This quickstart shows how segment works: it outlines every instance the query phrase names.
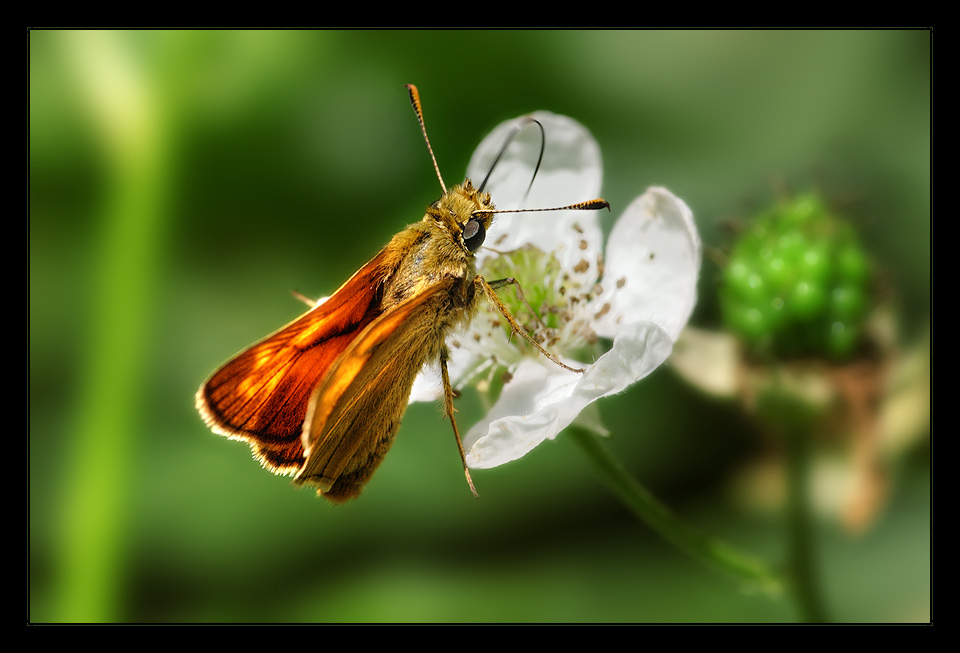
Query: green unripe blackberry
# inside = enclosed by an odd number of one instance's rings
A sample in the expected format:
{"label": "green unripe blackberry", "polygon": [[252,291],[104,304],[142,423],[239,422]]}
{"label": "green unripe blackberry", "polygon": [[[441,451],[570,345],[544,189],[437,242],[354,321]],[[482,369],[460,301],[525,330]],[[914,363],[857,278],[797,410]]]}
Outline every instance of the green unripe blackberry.
{"label": "green unripe blackberry", "polygon": [[831,212],[815,192],[793,198],[762,213],[735,244],[723,274],[721,286],[721,303],[725,325],[757,353],[766,352],[781,356],[818,356],[839,360],[852,355],[858,347],[870,300],[871,266],[854,229]]}

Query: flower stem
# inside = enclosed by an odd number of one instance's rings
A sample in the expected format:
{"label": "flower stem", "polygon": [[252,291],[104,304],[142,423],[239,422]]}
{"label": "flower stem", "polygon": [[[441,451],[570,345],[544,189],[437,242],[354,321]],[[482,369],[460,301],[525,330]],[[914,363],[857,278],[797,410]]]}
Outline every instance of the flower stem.
{"label": "flower stem", "polygon": [[631,476],[609,453],[596,435],[583,428],[571,427],[567,431],[593,463],[608,485],[623,503],[633,511],[639,519],[667,540],[694,558],[712,568],[745,584],[754,590],[759,590],[771,595],[779,594],[783,585],[782,579],[774,573],[762,562],[716,539],[698,532],[678,519],[671,511]]}
{"label": "flower stem", "polygon": [[787,502],[788,566],[794,596],[803,620],[812,623],[822,623],[828,620],[821,596],[817,574],[809,500],[809,483],[810,433],[802,429],[795,429],[784,437],[788,448],[787,469],[788,496]]}
{"label": "flower stem", "polygon": [[786,472],[787,494],[786,517],[787,553],[786,572],[790,589],[803,621],[817,623],[830,621],[823,602],[817,571],[810,500],[810,479],[811,439],[822,416],[823,407],[809,396],[785,383],[783,377],[774,375],[774,384],[759,395],[753,413],[763,429],[783,443],[786,453]]}
{"label": "flower stem", "polygon": [[[73,32],[62,34],[63,53],[71,61],[105,161],[103,204],[96,212],[102,222],[102,236],[90,258],[94,263],[86,338],[80,352],[82,373],[62,477],[63,487],[56,556],[58,568],[52,614],[40,621],[93,623],[114,622],[124,617],[132,509],[130,498],[140,456],[137,452],[138,404],[145,396],[145,377],[141,371],[149,350],[156,294],[161,283],[162,254],[180,122],[177,100],[181,95],[186,74],[195,64],[195,38],[189,33],[151,41],[127,32]],[[155,56],[147,58],[148,42],[158,48]]]}

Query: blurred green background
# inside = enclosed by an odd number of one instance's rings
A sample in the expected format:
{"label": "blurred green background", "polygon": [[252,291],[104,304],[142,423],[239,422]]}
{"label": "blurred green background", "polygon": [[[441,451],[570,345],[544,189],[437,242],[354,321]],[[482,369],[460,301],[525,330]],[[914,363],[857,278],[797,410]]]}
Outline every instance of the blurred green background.
{"label": "blurred green background", "polygon": [[[260,469],[245,445],[211,434],[194,411],[194,390],[218,364],[303,311],[290,290],[317,297],[331,291],[440,194],[403,83],[418,84],[433,145],[448,184],[460,179],[475,145],[500,121],[540,108],[570,115],[592,130],[604,154],[604,195],[616,215],[650,184],[664,185],[690,204],[708,247],[726,247],[725,224],[771,202],[779,188],[820,188],[827,198],[843,201],[894,295],[905,343],[924,332],[930,308],[930,35],[929,31],[621,32],[33,31],[30,41],[30,620],[171,622],[428,621],[640,622],[791,621],[798,617],[791,600],[752,594],[675,550],[634,519],[605,488],[577,448],[562,436],[513,464],[473,474],[481,499],[469,496],[449,429],[434,405],[411,406],[392,451],[359,500],[336,508]],[[783,512],[753,509],[730,492],[739,471],[769,445],[733,402],[705,397],[666,368],[600,407],[615,457],[686,521],[776,565],[784,557]],[[816,521],[819,571],[830,616],[839,621],[929,621],[929,441],[923,436],[894,460],[889,500],[865,532],[852,535],[826,513]],[[717,326],[716,266],[705,260],[695,325]],[[479,408],[465,395],[458,419],[467,426]]]}

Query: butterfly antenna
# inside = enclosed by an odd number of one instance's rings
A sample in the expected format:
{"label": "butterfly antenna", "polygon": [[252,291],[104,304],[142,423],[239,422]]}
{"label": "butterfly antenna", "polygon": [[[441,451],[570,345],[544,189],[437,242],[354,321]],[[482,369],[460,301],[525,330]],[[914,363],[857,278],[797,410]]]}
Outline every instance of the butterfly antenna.
{"label": "butterfly antenna", "polygon": [[541,136],[541,144],[539,157],[533,175],[523,198],[523,202],[525,202],[539,170],[544,155],[545,143],[545,131],[543,126],[538,120],[528,117],[515,124],[512,131],[508,136],[501,149],[480,186],[478,190],[483,191],[495,168],[501,159],[508,147],[521,130],[531,124],[535,124],[539,127]]}
{"label": "butterfly antenna", "polygon": [[491,214],[530,212],[556,211],[563,210],[596,210],[605,209],[610,210],[610,206],[608,202],[601,198],[596,199],[565,206],[548,208],[515,209],[511,210],[494,210],[484,209],[473,211],[472,215],[482,214],[486,213]]}
{"label": "butterfly antenna", "polygon": [[412,84],[406,84],[409,94],[410,100],[416,114],[419,123],[439,181],[444,194],[446,194],[447,190],[439,169],[425,126],[419,94],[416,86]]}

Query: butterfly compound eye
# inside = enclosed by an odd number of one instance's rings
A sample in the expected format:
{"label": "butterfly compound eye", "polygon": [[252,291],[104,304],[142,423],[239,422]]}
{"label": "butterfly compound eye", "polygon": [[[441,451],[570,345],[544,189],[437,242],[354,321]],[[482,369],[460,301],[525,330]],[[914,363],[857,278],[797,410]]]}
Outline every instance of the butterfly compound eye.
{"label": "butterfly compound eye", "polygon": [[485,237],[485,230],[480,221],[475,218],[471,218],[466,224],[463,229],[462,235],[465,245],[470,252],[474,252],[483,244]]}

